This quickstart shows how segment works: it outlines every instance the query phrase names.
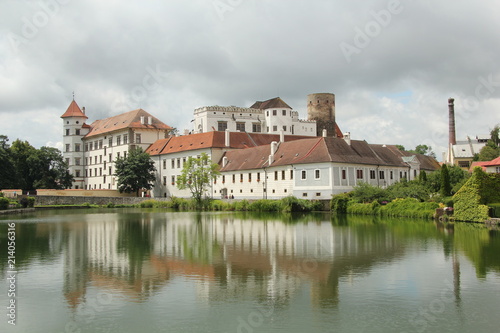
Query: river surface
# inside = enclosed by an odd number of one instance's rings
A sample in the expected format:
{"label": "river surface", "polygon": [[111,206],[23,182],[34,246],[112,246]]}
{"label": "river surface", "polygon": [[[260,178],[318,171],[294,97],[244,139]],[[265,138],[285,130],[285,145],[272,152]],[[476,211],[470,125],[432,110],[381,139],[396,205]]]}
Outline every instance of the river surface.
{"label": "river surface", "polygon": [[[0,217],[0,274],[4,282],[0,286],[0,332],[149,332],[307,332],[498,332],[500,325],[500,233],[482,226],[466,224],[444,225],[429,221],[364,217],[333,218],[326,214],[284,215],[279,214],[170,212],[158,210],[122,209],[43,211],[29,215]],[[7,243],[9,224],[15,228],[15,266],[10,267]],[[15,313],[15,321],[9,321],[8,313]],[[15,300],[15,310],[6,308]]]}

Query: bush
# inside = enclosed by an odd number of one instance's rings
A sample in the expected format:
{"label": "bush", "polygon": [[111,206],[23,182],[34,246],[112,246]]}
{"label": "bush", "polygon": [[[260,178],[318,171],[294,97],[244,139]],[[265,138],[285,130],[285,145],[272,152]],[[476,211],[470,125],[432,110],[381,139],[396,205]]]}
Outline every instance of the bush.
{"label": "bush", "polygon": [[500,176],[496,175],[488,175],[480,168],[475,168],[471,177],[453,197],[454,205],[455,219],[459,221],[482,222],[486,221],[489,217],[489,208],[486,204],[500,201],[500,193],[497,188],[500,188]]}
{"label": "bush", "polygon": [[5,210],[9,208],[10,201],[6,198],[4,197],[0,197],[0,210]]}
{"label": "bush", "polygon": [[347,209],[349,200],[350,200],[350,196],[349,195],[344,193],[345,194],[341,194],[335,195],[333,196],[330,202],[330,208],[334,213],[339,214],[343,214],[347,213]]}
{"label": "bush", "polygon": [[498,218],[500,218],[500,203],[496,203],[494,204],[490,204],[488,205],[491,211],[491,217]]}
{"label": "bush", "polygon": [[27,208],[28,206],[28,198],[24,196],[19,199],[19,204],[20,204],[22,208]]}

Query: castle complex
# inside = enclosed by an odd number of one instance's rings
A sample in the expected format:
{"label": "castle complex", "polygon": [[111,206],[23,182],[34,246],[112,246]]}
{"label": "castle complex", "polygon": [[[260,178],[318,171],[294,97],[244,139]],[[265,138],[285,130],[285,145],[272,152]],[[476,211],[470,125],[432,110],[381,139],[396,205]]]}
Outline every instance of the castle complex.
{"label": "castle complex", "polygon": [[87,116],[74,100],[62,116],[64,133],[64,156],[75,179],[72,188],[90,190],[117,189],[117,182],[114,173],[114,161],[120,157],[126,157],[130,150],[140,147],[150,154],[156,166],[156,182],[150,195],[154,197],[190,197],[190,191],[176,189],[177,181],[188,158],[208,154],[213,162],[220,165],[221,175],[212,185],[206,196],[217,198],[235,197],[240,199],[281,198],[291,195],[312,199],[328,199],[334,194],[350,191],[358,182],[366,182],[383,188],[403,179],[414,179],[421,170],[435,171],[439,166],[435,160],[426,156],[399,151],[395,146],[369,144],[365,141],[351,140],[350,134],[341,132],[335,121],[335,95],[327,93],[307,95],[307,120],[299,119],[299,113],[278,97],[265,101],[258,101],[248,108],[240,107],[206,106],[194,110],[194,128],[190,135],[178,136],[170,135],[172,128],[142,109],[132,111],[86,124]]}

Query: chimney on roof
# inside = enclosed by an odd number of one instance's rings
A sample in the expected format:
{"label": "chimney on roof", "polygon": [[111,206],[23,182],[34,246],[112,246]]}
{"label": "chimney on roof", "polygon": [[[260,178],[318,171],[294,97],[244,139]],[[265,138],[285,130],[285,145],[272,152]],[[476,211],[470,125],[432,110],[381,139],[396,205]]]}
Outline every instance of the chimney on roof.
{"label": "chimney on roof", "polygon": [[284,136],[284,132],[282,129],[280,132],[280,142],[284,142],[285,141]]}
{"label": "chimney on roof", "polygon": [[145,122],[145,118],[146,117],[142,116],[140,118],[141,125],[142,123],[144,126]]}
{"label": "chimney on roof", "polygon": [[274,141],[270,143],[270,153],[268,161],[268,164],[271,165],[274,161],[274,156],[277,151],[278,146],[278,142]]}
{"label": "chimney on roof", "polygon": [[343,134],[344,136],[344,141],[349,145],[351,145],[351,139],[350,132],[347,132]]}
{"label": "chimney on roof", "polygon": [[230,147],[230,132],[227,128],[225,131],[225,145],[226,147]]}
{"label": "chimney on roof", "polygon": [[152,125],[153,121],[152,123],[152,116],[148,116],[148,124],[151,125]]}
{"label": "chimney on roof", "polygon": [[82,109],[83,114],[85,114],[85,106],[83,106]]}
{"label": "chimney on roof", "polygon": [[228,164],[228,160],[227,156],[224,156],[223,159],[222,163],[222,167],[224,167]]}
{"label": "chimney on roof", "polygon": [[456,139],[455,120],[454,103],[454,99],[449,97],[448,101],[449,113],[449,144],[452,145],[456,145]]}
{"label": "chimney on roof", "polygon": [[327,129],[323,129],[322,134],[323,137],[327,137]]}

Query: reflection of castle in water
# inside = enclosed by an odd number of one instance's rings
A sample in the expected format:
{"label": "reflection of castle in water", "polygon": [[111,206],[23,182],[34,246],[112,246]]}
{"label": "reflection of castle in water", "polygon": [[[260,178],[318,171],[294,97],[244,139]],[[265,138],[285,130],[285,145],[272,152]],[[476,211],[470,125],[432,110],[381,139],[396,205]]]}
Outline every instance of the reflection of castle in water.
{"label": "reflection of castle in water", "polygon": [[284,304],[302,287],[309,288],[313,303],[322,306],[334,306],[338,301],[338,287],[339,279],[366,272],[379,262],[387,262],[402,254],[404,250],[389,231],[379,232],[377,237],[364,236],[363,230],[354,228],[334,228],[330,222],[299,224],[286,224],[275,220],[269,221],[229,218],[214,214],[203,215],[196,220],[193,214],[175,213],[165,216],[165,214],[135,214],[134,219],[118,214],[102,214],[88,215],[85,222],[70,225],[66,248],[64,252],[65,274],[64,293],[70,305],[75,308],[84,298],[89,285],[122,292],[129,298],[139,301],[145,300],[174,277],[188,279],[196,283],[198,296],[205,301],[240,298],[256,299],[275,304]]}

